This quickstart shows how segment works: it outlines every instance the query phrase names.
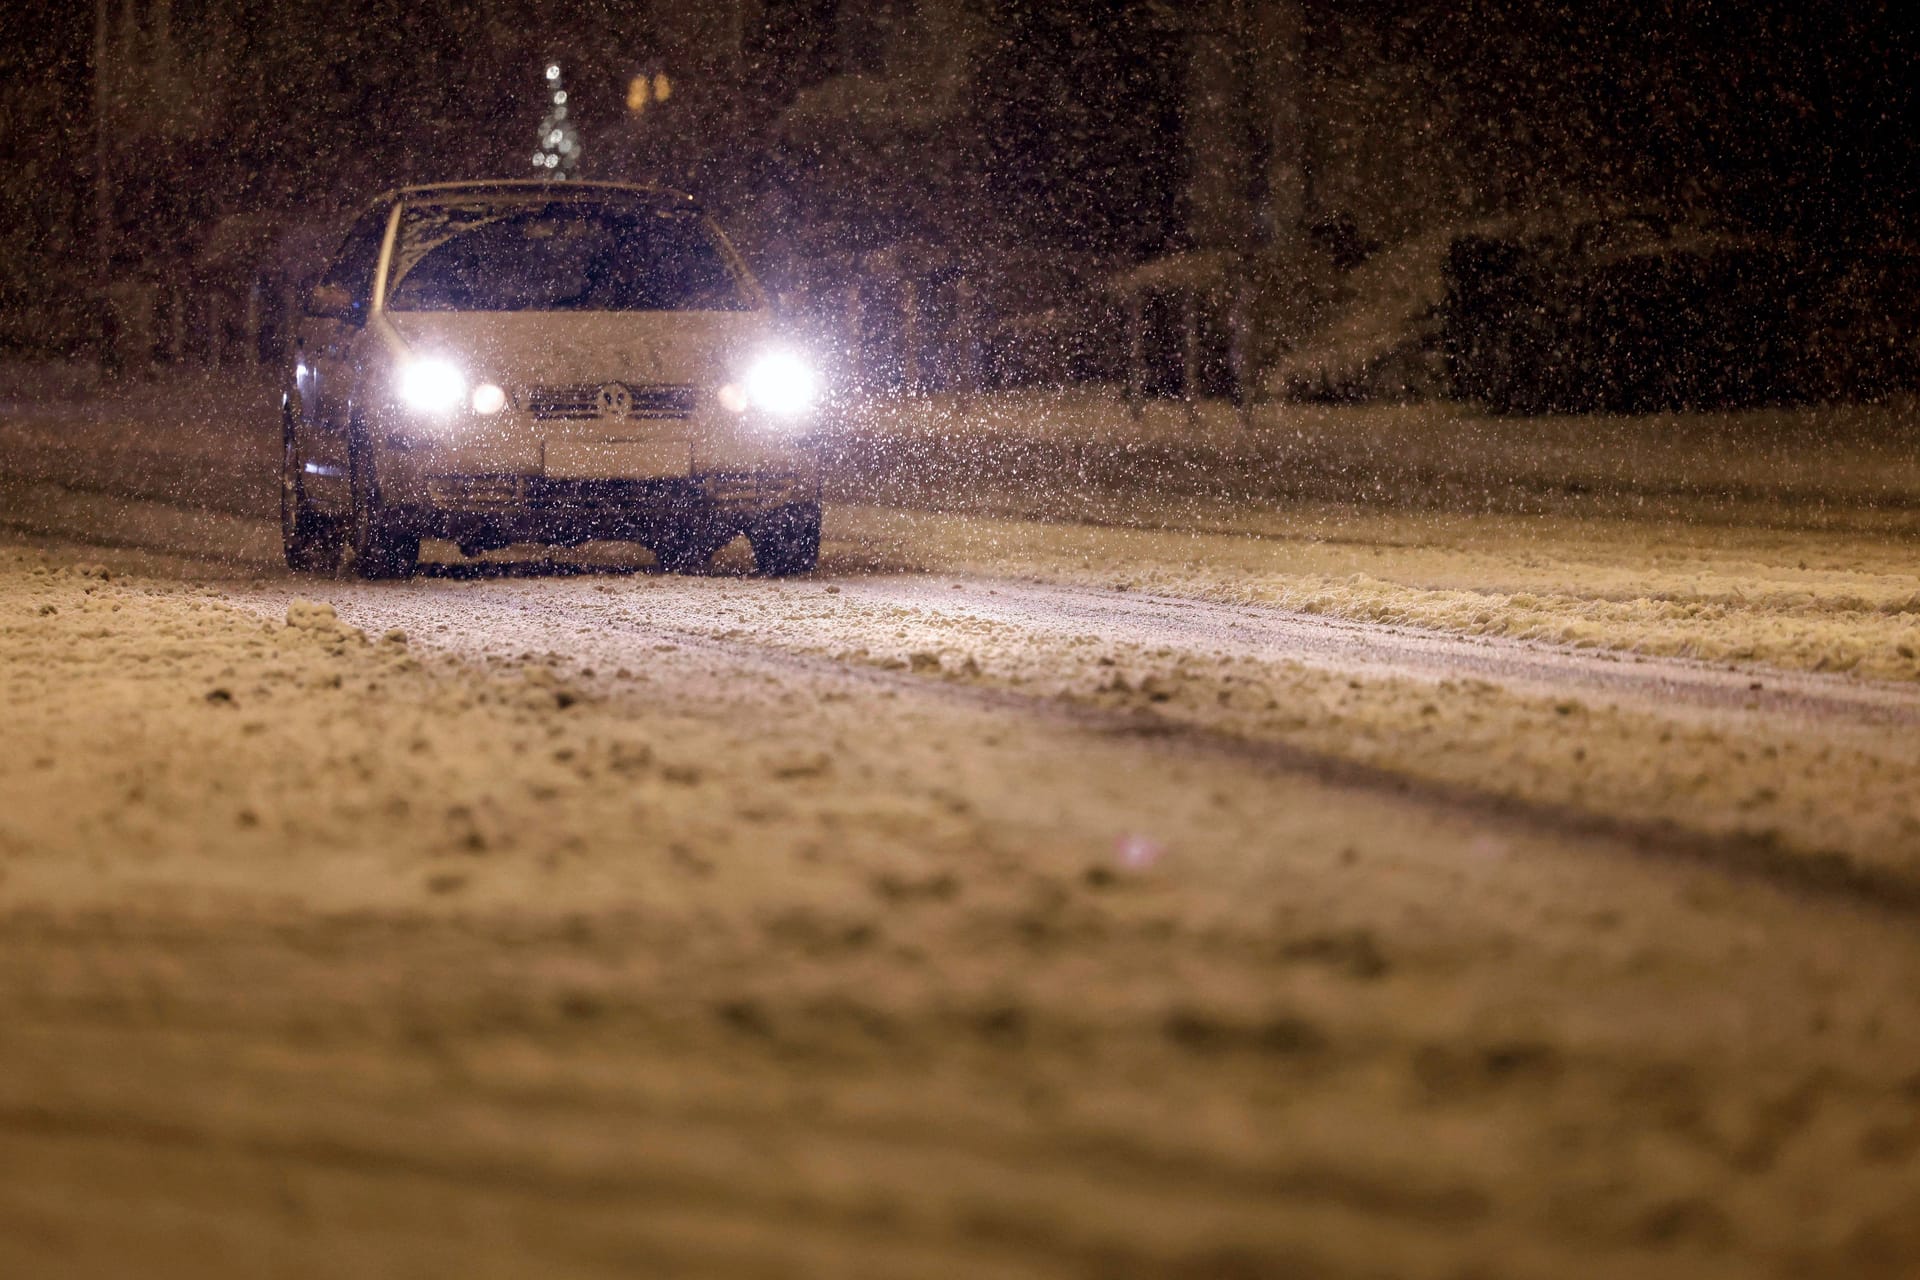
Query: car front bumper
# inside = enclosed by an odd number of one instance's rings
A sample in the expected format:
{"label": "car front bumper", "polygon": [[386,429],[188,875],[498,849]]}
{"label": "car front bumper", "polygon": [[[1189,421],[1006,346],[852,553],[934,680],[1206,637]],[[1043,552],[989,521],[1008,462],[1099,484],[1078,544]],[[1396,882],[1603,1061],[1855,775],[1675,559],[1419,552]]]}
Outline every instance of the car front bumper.
{"label": "car front bumper", "polygon": [[817,503],[821,494],[817,468],[714,473],[678,477],[631,479],[566,479],[510,473],[429,476],[413,492],[386,495],[390,505],[406,510],[408,523],[424,534],[465,543],[496,544],[525,541],[570,544],[595,539],[648,541],[662,530],[693,523],[745,529],[758,515],[795,503]]}

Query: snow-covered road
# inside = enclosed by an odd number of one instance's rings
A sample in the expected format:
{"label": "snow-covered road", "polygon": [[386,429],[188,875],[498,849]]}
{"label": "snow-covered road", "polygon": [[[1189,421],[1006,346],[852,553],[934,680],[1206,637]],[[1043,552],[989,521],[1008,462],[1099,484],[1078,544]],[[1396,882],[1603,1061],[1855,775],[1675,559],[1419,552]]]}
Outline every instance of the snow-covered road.
{"label": "snow-covered road", "polygon": [[10,747],[0,770],[0,1172],[0,1233],[0,1273],[395,1275],[1907,1276],[1920,1244],[1920,687],[1910,677],[1912,552],[1867,509],[1842,530],[1351,511],[1215,507],[1185,523],[1134,503],[1131,522],[863,506],[836,509],[820,577],[766,583],[726,556],[711,578],[667,577],[594,553],[561,568],[503,561],[381,586],[288,577],[249,504],[167,503],[97,454],[76,471],[42,448],[8,487],[0,565],[0,670]]}

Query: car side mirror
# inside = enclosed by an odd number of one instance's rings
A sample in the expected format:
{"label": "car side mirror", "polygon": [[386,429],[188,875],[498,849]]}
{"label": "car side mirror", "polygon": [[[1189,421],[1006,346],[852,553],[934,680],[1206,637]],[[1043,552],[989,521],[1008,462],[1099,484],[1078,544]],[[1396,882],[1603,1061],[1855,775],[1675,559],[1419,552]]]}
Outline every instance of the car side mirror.
{"label": "car side mirror", "polygon": [[322,283],[315,286],[308,298],[307,313],[311,316],[354,322],[358,320],[354,299],[348,289],[338,284]]}

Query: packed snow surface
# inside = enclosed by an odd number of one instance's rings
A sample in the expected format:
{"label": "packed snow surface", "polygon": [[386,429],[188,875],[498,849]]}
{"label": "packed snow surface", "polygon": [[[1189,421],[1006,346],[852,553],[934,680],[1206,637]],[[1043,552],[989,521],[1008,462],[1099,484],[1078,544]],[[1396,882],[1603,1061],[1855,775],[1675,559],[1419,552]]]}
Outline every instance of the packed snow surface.
{"label": "packed snow surface", "polygon": [[[1512,484],[1484,502],[1381,461],[1452,450],[1440,425],[1333,415],[1398,499],[1358,492],[1340,467],[1281,492],[1241,464],[1278,455],[1202,415],[1218,447],[1153,454],[1179,423],[1149,414],[1136,438],[1061,451],[1060,404],[979,426],[966,450],[919,439],[909,410],[843,447],[820,576],[755,580],[738,545],[704,578],[665,576],[624,548],[435,565],[406,585],[291,578],[274,565],[271,428],[180,391],[0,413],[0,724],[0,1274],[1160,1276],[1907,1277],[1920,1250],[1920,693],[1912,651],[1920,575],[1899,466],[1846,468],[1911,428],[1899,407],[1848,444],[1818,505],[1738,488]],[[1178,461],[1191,484],[1138,484]]]}

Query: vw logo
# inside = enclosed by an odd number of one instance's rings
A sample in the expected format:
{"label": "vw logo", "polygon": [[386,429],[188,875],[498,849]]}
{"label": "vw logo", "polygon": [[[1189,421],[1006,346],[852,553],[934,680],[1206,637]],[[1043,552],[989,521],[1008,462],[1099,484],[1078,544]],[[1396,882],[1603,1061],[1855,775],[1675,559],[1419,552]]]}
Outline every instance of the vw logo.
{"label": "vw logo", "polygon": [[630,416],[633,406],[632,392],[623,384],[617,383],[608,383],[599,387],[596,398],[598,416],[602,418],[622,419]]}

